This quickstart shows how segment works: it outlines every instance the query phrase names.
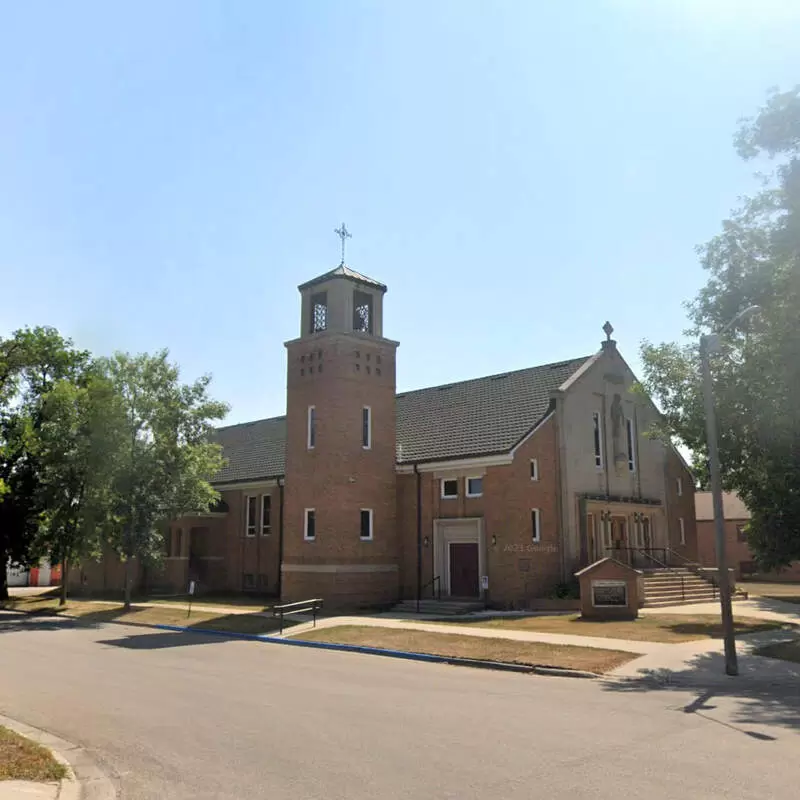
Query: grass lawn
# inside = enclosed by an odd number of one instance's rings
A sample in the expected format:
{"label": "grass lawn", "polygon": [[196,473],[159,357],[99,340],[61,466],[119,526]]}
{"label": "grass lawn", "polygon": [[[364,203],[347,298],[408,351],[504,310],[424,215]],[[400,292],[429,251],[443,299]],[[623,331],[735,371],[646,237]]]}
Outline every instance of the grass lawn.
{"label": "grass lawn", "polygon": [[[58,598],[50,596],[17,597],[5,604],[4,608],[32,613],[62,615],[66,617],[75,618],[87,623],[117,622],[126,623],[180,625],[229,632],[260,634],[276,631],[279,625],[277,620],[257,613],[242,613],[240,608],[234,613],[225,614],[218,611],[209,611],[193,603],[191,615],[187,617],[187,608],[173,608],[165,606],[148,607],[134,605],[127,613],[120,602],[73,600],[68,600],[66,607],[58,607]],[[288,627],[293,623],[287,620],[284,627]]]}
{"label": "grass lawn", "polygon": [[357,645],[450,657],[458,657],[508,663],[556,667],[583,670],[596,673],[604,673],[637,657],[635,654],[611,650],[508,640],[400,629],[349,625],[344,625],[309,631],[292,638],[298,639]]}
{"label": "grass lawn", "polygon": [[47,782],[60,780],[65,777],[66,773],[64,766],[58,763],[47,749],[5,728],[0,725],[0,781],[7,780],[23,780]]}
{"label": "grass lawn", "polygon": [[757,582],[742,581],[738,585],[752,597],[763,597],[770,598],[796,604],[800,604],[800,584],[796,583],[779,583]]}
{"label": "grass lawn", "polygon": [[[469,625],[473,627],[531,631],[667,643],[678,643],[708,638],[721,638],[721,625],[718,617],[711,615],[643,615],[633,621],[591,621],[581,619],[579,614],[564,615],[496,618],[478,621],[463,621],[446,623],[454,625]],[[783,627],[782,623],[742,617],[735,620],[736,632],[740,634],[779,629]]]}
{"label": "grass lawn", "polygon": [[754,651],[756,655],[768,657],[800,664],[800,640],[773,644],[762,647]]}

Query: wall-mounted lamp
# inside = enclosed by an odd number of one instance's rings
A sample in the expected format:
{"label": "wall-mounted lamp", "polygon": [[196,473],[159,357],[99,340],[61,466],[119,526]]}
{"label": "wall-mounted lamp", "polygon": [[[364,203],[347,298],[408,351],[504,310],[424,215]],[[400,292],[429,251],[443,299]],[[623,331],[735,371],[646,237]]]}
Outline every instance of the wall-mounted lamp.
{"label": "wall-mounted lamp", "polygon": [[492,535],[492,541],[491,539],[492,546],[496,546],[497,544],[497,537],[496,535]]}
{"label": "wall-mounted lamp", "polygon": [[423,545],[426,547],[428,547],[429,543],[429,537],[427,536],[426,535],[423,539]]}

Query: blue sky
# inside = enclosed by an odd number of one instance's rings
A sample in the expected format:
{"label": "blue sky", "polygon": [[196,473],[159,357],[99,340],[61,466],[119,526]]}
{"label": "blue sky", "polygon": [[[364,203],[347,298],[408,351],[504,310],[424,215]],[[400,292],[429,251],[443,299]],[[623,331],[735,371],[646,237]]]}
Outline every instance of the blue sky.
{"label": "blue sky", "polygon": [[99,2],[0,2],[0,336],[24,325],[50,324],[97,353],[169,349],[188,379],[210,371],[216,396],[232,404],[231,423],[285,412],[285,341],[299,334],[298,284],[338,264],[337,225],[344,219],[353,233],[347,260],[352,267],[386,282],[385,335],[399,340],[398,389],[410,389],[587,354],[597,349],[607,317],[614,325],[621,350],[636,368],[639,341],[677,338],[686,324],[682,304],[704,281],[693,246],[710,238],[739,196],[755,190],[754,165],[739,161],[731,144],[738,117],[755,113],[770,86],[789,87],[800,81],[799,3],[775,0],[587,0],[562,3],[386,0]]}

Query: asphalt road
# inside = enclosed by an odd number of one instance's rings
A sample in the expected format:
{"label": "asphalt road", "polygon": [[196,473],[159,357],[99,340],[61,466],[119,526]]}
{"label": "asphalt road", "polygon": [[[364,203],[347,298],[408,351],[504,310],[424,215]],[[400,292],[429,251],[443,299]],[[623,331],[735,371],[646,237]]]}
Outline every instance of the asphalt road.
{"label": "asphalt road", "polygon": [[800,688],[788,697],[770,691],[754,699],[680,691],[632,690],[592,681],[509,674],[143,629],[116,625],[87,629],[61,621],[47,623],[0,612],[0,711],[87,747],[118,785],[123,800],[190,798],[270,798],[313,799],[470,798],[648,798],[796,798],[800,781]]}

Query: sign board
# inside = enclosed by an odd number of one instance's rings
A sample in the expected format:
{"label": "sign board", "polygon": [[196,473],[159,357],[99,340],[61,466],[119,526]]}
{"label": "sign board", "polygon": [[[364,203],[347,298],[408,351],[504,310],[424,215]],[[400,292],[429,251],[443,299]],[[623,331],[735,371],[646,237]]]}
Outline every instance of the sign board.
{"label": "sign board", "polygon": [[613,580],[594,580],[591,582],[592,598],[592,605],[598,607],[624,607],[628,605],[627,583],[625,581]]}
{"label": "sign board", "polygon": [[193,580],[189,582],[189,595],[192,596],[194,595],[196,586],[195,581],[194,582]]}
{"label": "sign board", "polygon": [[483,575],[482,577],[481,575],[481,589],[484,590],[488,590],[489,586],[489,579],[487,575]]}

